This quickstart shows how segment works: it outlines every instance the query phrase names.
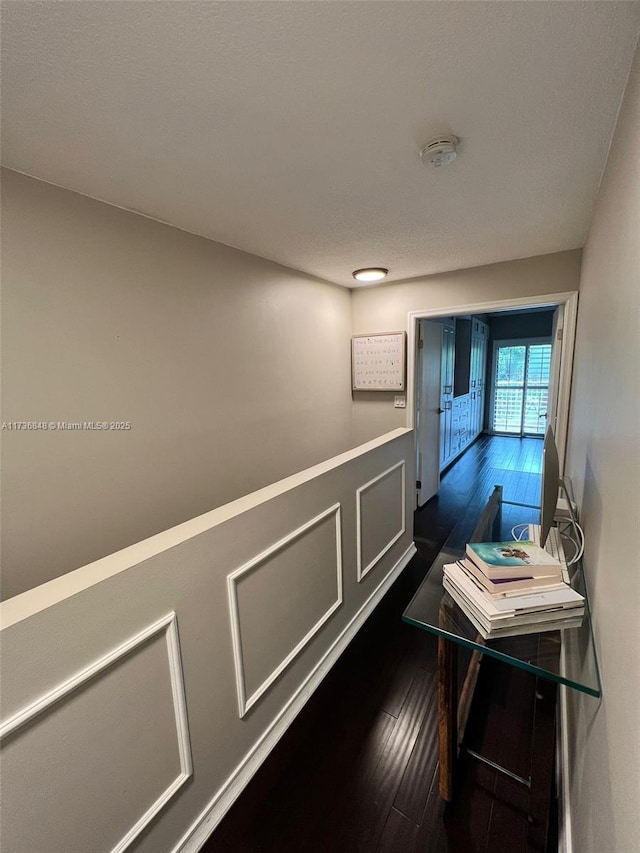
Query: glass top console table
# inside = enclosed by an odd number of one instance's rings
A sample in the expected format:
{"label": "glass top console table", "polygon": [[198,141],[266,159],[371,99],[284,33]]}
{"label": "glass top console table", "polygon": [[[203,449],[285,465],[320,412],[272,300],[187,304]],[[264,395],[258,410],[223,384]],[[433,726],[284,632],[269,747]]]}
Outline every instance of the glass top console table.
{"label": "glass top console table", "polygon": [[[440,796],[446,800],[452,800],[454,767],[482,655],[490,655],[508,664],[530,672],[544,681],[563,685],[596,697],[601,697],[601,686],[592,631],[586,586],[582,566],[571,567],[570,585],[586,597],[585,617],[580,627],[495,639],[484,640],[462,610],[443,587],[443,566],[463,556],[468,541],[499,541],[501,537],[502,488],[497,485],[487,502],[481,495],[470,503],[403,615],[403,621],[438,636],[439,724],[440,754]],[[462,690],[458,696],[457,649],[460,645],[471,649],[473,654]],[[497,765],[493,765],[498,770],[514,775]],[[554,710],[556,690],[552,690]],[[527,785],[529,781],[513,777]]]}

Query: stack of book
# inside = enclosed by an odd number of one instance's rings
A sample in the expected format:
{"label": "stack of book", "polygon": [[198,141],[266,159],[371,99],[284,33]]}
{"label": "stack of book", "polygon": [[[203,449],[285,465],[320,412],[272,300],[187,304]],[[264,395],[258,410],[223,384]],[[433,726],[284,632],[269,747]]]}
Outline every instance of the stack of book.
{"label": "stack of book", "polygon": [[530,541],[511,541],[496,543],[467,543],[465,558],[444,566],[444,586],[485,639],[561,629],[580,625],[584,614],[584,598],[563,581],[562,565],[544,550]]}

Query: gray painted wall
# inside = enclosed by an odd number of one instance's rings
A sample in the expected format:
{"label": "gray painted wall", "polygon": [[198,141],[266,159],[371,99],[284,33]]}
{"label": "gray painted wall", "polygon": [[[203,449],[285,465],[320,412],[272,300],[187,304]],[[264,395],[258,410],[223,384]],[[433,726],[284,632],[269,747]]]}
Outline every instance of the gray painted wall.
{"label": "gray painted wall", "polygon": [[350,380],[350,292],[253,256],[12,172],[3,172],[3,421],[130,421],[129,431],[3,431],[3,593],[6,598],[352,447]]}
{"label": "gray painted wall", "polygon": [[498,340],[522,338],[551,337],[554,311],[535,311],[526,314],[506,316],[502,314],[487,315],[486,320],[490,328],[490,340]]}
{"label": "gray painted wall", "polygon": [[[2,604],[2,734],[1,776],[3,853],[102,853],[115,850],[142,853],[193,853],[222,816],[415,551],[412,539],[413,435],[404,430],[300,474],[46,584]],[[177,701],[184,685],[185,704]],[[140,830],[131,846],[126,840]]]}
{"label": "gray painted wall", "polygon": [[596,853],[605,850],[636,853],[640,828],[640,578],[635,540],[640,510],[640,157],[640,54],[636,55],[585,248],[581,284],[567,472],[576,484],[586,538],[585,561],[603,684],[602,702],[569,691],[570,715],[567,727],[572,746],[570,774],[573,820],[573,851]]}

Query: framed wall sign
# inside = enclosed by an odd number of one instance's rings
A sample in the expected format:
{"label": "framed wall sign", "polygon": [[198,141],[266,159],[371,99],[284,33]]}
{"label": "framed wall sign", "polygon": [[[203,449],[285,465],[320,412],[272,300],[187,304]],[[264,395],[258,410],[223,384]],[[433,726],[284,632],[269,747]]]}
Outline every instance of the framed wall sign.
{"label": "framed wall sign", "polygon": [[405,391],[406,357],[406,332],[391,332],[352,336],[352,390],[363,391]]}

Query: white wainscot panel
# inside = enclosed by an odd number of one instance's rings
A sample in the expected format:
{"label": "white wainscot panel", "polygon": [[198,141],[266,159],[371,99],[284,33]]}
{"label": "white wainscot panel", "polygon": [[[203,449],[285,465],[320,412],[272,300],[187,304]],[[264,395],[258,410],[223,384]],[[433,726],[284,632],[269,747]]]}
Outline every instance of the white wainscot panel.
{"label": "white wainscot panel", "polygon": [[53,851],[64,853],[84,853],[88,850],[123,853],[193,774],[176,616],[173,611],[2,722],[3,850]]}
{"label": "white wainscot panel", "polygon": [[341,605],[343,600],[340,503],[336,503],[287,535],[230,574],[227,579],[239,712],[241,718],[254,705]]}
{"label": "white wainscot panel", "polygon": [[406,530],[405,513],[406,494],[405,485],[405,463],[403,459],[356,489],[357,539],[357,579],[359,583],[373,570],[383,557],[402,536]]}

